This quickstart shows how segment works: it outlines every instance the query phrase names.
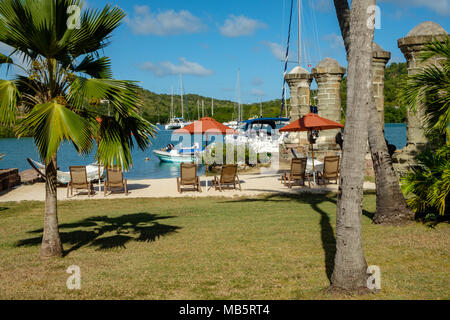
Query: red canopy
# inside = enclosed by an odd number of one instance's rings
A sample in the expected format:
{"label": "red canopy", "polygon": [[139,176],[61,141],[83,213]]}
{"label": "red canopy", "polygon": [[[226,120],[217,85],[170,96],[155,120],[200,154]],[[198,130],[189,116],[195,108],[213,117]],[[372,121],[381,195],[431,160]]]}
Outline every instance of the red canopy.
{"label": "red canopy", "polygon": [[316,114],[312,113],[308,113],[300,119],[293,122],[278,130],[281,132],[295,132],[299,131],[320,130],[325,130],[343,128],[344,125],[328,119],[321,117]]}
{"label": "red canopy", "polygon": [[219,135],[234,134],[238,132],[229,127],[224,125],[221,123],[210,117],[204,117],[199,120],[173,132],[176,134],[200,134]]}

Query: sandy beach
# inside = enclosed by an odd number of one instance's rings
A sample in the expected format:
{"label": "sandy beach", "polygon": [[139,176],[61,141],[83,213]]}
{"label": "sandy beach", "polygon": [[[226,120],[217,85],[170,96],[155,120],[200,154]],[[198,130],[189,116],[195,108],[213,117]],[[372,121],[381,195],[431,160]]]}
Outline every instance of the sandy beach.
{"label": "sandy beach", "polygon": [[[67,188],[63,187],[58,187],[58,200],[62,201],[73,200],[130,198],[161,198],[184,197],[207,197],[211,196],[234,197],[241,196],[250,197],[265,194],[288,193],[294,194],[305,193],[313,193],[336,192],[338,188],[337,184],[321,185],[311,185],[311,189],[306,186],[295,186],[291,189],[281,183],[281,174],[259,174],[255,175],[240,175],[242,190],[225,190],[221,192],[211,187],[213,177],[208,177],[208,189],[206,185],[207,182],[205,177],[201,177],[202,192],[186,191],[180,194],[177,190],[177,185],[176,178],[164,179],[138,180],[128,181],[129,194],[117,193],[108,194],[105,198],[102,184],[100,193],[98,184],[94,185],[96,194],[88,198],[87,192],[83,192],[76,194],[74,190],[74,196],[67,197]],[[0,193],[0,202],[41,201],[45,200],[45,183],[37,183],[32,185],[22,185],[6,192]],[[375,190],[375,184],[367,181],[364,185],[365,190]]]}

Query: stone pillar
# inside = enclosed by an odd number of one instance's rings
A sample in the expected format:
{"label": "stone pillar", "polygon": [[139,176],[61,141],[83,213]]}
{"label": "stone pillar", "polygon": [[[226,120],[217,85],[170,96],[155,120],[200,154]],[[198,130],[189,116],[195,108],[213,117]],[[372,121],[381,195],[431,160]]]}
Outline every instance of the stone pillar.
{"label": "stone pillar", "polygon": [[[421,55],[426,49],[425,45],[434,39],[438,39],[444,41],[448,36],[447,32],[442,27],[435,23],[430,21],[427,21],[417,26],[408,33],[407,36],[398,40],[398,46],[406,58],[408,66],[408,74],[410,75],[417,74],[424,66],[431,64],[436,65],[439,59],[440,58],[434,58],[430,59],[425,62],[421,62]],[[420,111],[414,114],[408,110],[407,117],[407,147],[411,152],[415,153],[425,147],[427,140],[424,135],[423,124],[422,119],[423,115]]]}
{"label": "stone pillar", "polygon": [[[325,58],[324,60],[320,61],[316,67],[312,69],[312,73],[318,85],[317,99],[318,115],[336,122],[341,122],[341,95],[340,90],[342,79],[347,70],[334,59],[330,58]],[[336,142],[336,135],[341,130],[337,129],[338,130],[329,130],[321,131],[317,144],[319,150],[340,150]]]}
{"label": "stone pillar", "polygon": [[[291,121],[294,121],[302,117],[306,114],[310,112],[310,87],[313,77],[307,70],[299,66],[297,66],[290,72],[285,76],[285,78],[289,86],[290,92],[290,113]],[[289,143],[299,144],[305,142],[307,137],[306,133],[291,133],[290,136]]]}
{"label": "stone pillar", "polygon": [[387,51],[384,51],[382,47],[375,43],[373,45],[373,88],[376,105],[380,118],[381,122],[384,128],[384,101],[385,103],[384,94],[385,68],[387,64],[391,57],[391,53]]}
{"label": "stone pillar", "polygon": [[309,72],[301,67],[297,66],[289,73],[285,77],[290,89],[290,100],[291,112],[290,110],[291,121],[294,121],[300,118],[306,114],[310,112],[310,87],[313,77]]}

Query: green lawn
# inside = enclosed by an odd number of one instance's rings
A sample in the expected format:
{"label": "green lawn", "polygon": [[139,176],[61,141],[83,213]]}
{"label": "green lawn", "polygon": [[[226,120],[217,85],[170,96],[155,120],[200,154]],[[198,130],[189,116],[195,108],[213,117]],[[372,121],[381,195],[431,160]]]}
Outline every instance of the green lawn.
{"label": "green lawn", "polygon": [[[212,198],[208,199],[137,199],[60,202],[59,207],[60,231],[66,253],[65,258],[47,261],[39,260],[39,248],[43,218],[43,203],[34,202],[1,204],[0,212],[0,299],[310,299],[345,298],[341,296],[331,296],[324,292],[332,269],[335,244],[334,232],[336,204],[335,196],[304,195],[298,198],[278,196],[247,199]],[[444,222],[433,229],[417,222],[405,227],[385,227],[373,225],[369,217],[375,211],[375,195],[366,195],[363,222],[364,251],[368,264],[380,266],[382,274],[382,289],[379,293],[353,298],[374,299],[450,299],[450,225]],[[81,267],[82,287],[80,291],[69,291],[66,286],[67,266],[76,265]]]}

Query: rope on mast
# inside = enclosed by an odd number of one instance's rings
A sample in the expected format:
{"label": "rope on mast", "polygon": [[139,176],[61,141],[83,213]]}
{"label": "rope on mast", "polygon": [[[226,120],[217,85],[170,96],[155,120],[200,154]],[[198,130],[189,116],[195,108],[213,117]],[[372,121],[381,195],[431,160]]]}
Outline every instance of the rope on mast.
{"label": "rope on mast", "polygon": [[293,10],[294,0],[291,0],[290,18],[289,23],[289,29],[287,42],[285,59],[285,63],[283,77],[282,99],[281,103],[280,118],[282,117],[283,111],[285,107],[286,83],[285,76],[286,78],[288,64],[289,56],[289,52],[290,40],[291,32],[292,20]]}

